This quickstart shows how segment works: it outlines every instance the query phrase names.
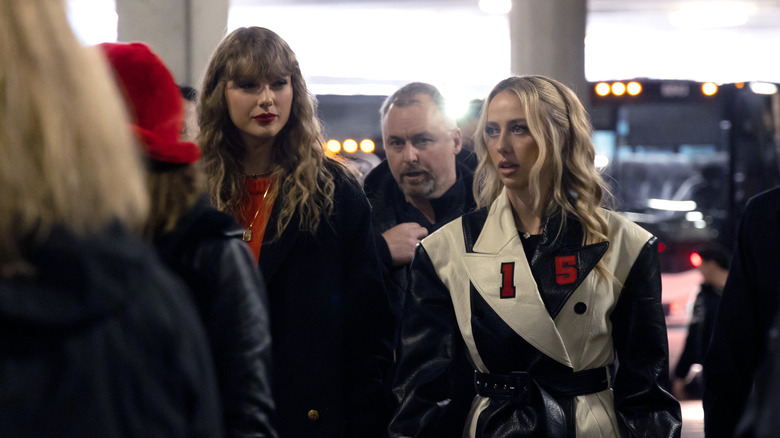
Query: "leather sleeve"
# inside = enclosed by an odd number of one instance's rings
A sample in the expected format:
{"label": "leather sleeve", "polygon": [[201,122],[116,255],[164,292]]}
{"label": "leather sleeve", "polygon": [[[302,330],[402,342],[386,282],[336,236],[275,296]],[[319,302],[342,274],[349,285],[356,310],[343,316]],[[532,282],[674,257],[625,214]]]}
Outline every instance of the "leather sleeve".
{"label": "leather sleeve", "polygon": [[204,316],[204,322],[208,328],[219,382],[227,437],[278,437],[273,425],[274,405],[271,390],[271,340],[268,311],[268,300],[264,283],[248,247],[238,238],[217,240],[219,244],[201,246],[201,272],[209,272],[216,277],[211,279],[216,292],[211,295],[211,302]]}
{"label": "leather sleeve", "polygon": [[446,418],[459,418],[461,422],[456,426],[461,428],[468,411],[453,413],[455,390],[452,370],[456,363],[456,358],[463,354],[463,344],[449,292],[438,277],[426,252],[422,245],[418,245],[411,268],[410,281],[402,320],[396,372],[393,385],[393,393],[399,405],[388,428],[388,437],[429,437],[460,436],[460,431],[449,432],[453,427]]}
{"label": "leather sleeve", "polygon": [[681,411],[679,403],[668,391],[669,383],[668,347],[666,327],[661,300],[661,284],[657,242],[653,237],[642,249],[627,277],[615,308],[611,316],[613,341],[617,356],[618,366],[613,387],[615,408],[624,436],[639,437],[679,437],[681,432]]}

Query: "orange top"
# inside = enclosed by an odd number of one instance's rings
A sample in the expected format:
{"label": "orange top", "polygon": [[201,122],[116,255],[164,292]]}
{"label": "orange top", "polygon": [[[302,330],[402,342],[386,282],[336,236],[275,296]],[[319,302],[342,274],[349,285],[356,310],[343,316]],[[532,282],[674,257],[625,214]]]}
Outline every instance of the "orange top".
{"label": "orange top", "polygon": [[243,240],[248,244],[254,256],[256,261],[258,261],[263,239],[275,198],[270,192],[274,183],[273,178],[260,178],[256,179],[247,177],[245,180],[245,186],[249,194],[249,201],[244,209],[242,217],[241,224],[245,229],[243,236]]}

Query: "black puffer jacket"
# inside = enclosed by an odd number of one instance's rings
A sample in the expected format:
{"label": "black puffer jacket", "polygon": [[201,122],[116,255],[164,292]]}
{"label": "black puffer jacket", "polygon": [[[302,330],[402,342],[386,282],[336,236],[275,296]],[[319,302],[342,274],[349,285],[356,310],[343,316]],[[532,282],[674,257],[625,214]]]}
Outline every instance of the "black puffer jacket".
{"label": "black puffer jacket", "polygon": [[0,278],[0,437],[220,437],[222,433],[216,384],[207,342],[194,307],[183,284],[164,269],[151,249],[118,227],[98,237],[89,239],[77,238],[63,229],[54,229],[50,239],[36,250],[30,259],[37,272],[29,277]]}
{"label": "black puffer jacket", "polygon": [[242,231],[231,217],[210,207],[204,197],[187,215],[180,219],[173,231],[155,239],[155,244],[164,262],[188,283],[198,307],[211,345],[222,403],[226,435],[230,437],[277,437],[272,422],[274,405],[271,393],[271,341],[266,290],[248,247],[240,238]]}

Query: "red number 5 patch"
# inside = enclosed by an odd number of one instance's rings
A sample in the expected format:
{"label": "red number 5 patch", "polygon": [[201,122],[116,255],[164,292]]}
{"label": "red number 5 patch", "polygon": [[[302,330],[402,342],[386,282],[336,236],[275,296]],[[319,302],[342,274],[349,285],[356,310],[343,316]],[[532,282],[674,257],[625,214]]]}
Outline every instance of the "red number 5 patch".
{"label": "red number 5 patch", "polygon": [[576,264],[577,266],[576,256],[572,255],[570,256],[560,256],[555,258],[555,262],[556,280],[558,284],[563,285],[573,283],[577,281],[577,273]]}

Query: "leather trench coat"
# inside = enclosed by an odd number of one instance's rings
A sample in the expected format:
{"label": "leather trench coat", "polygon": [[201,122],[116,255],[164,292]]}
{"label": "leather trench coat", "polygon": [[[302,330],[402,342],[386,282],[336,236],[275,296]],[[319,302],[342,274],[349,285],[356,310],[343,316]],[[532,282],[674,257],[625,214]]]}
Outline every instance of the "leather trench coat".
{"label": "leather trench coat", "polygon": [[[530,261],[525,254],[505,192],[489,208],[465,215],[425,239],[416,251],[401,331],[401,342],[394,391],[399,403],[388,430],[390,437],[434,437],[459,403],[453,397],[450,365],[465,348],[480,379],[524,381],[507,398],[488,396],[479,388],[467,416],[463,437],[496,437],[565,436],[598,437],[637,436],[675,437],[680,435],[681,417],[679,404],[668,392],[668,352],[655,239],[648,232],[612,212],[601,211],[609,225],[609,241],[583,246],[581,225],[570,217],[559,235],[560,216],[551,218]],[[572,395],[566,393],[568,383],[585,374],[600,376],[596,386]],[[612,278],[606,279],[593,270],[602,257]]]}
{"label": "leather trench coat", "polygon": [[154,244],[164,263],[185,281],[196,304],[209,341],[216,372],[226,436],[236,436],[260,438],[274,438],[278,436],[272,423],[275,409],[271,391],[271,337],[268,311],[269,305],[264,282],[247,246],[240,238],[243,229],[229,216],[209,206],[205,196],[200,198],[194,207],[178,221],[173,231],[156,237]]}

